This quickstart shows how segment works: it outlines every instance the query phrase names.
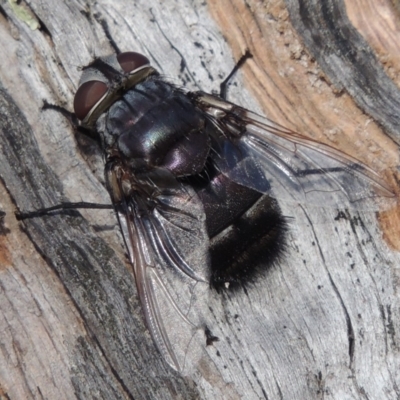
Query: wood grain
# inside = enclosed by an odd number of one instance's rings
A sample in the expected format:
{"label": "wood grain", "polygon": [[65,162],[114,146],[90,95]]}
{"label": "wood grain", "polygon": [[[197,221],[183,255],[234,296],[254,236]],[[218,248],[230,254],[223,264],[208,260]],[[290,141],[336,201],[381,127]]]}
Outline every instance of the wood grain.
{"label": "wood grain", "polygon": [[255,56],[241,70],[229,93],[230,100],[264,114],[282,124],[352,154],[377,170],[397,188],[398,153],[400,112],[398,41],[399,11],[390,0],[324,1],[253,1],[225,0],[207,3],[184,0],[151,1],[34,1],[17,4],[31,14],[23,14],[9,2],[0,1],[0,50],[4,57],[0,74],[1,181],[0,198],[0,236],[0,396],[12,399],[48,398],[161,399],[259,399],[317,399],[321,398],[392,399],[400,398],[399,315],[400,256],[399,210],[387,210],[378,214],[314,208],[304,205],[281,204],[285,214],[291,218],[288,255],[282,264],[267,271],[266,276],[249,289],[234,295],[212,293],[209,306],[212,310],[211,330],[221,340],[207,348],[196,372],[184,378],[168,368],[160,358],[145,327],[134,284],[114,215],[107,211],[85,211],[17,222],[13,211],[31,210],[68,200],[106,203],[110,200],[103,184],[102,158],[93,143],[81,141],[62,114],[41,108],[44,100],[70,109],[82,67],[96,56],[133,49],[149,56],[153,65],[174,82],[191,90],[218,91],[220,82],[247,48]]}

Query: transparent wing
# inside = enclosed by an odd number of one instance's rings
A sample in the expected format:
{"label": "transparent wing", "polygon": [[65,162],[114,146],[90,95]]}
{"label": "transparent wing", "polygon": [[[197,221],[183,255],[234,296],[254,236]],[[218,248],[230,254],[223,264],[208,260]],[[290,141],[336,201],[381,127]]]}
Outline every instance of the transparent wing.
{"label": "transparent wing", "polygon": [[390,188],[377,173],[357,160],[331,147],[300,135],[254,113],[214,96],[202,93],[196,93],[195,102],[208,116],[210,120],[220,133],[217,143],[215,162],[222,172],[236,182],[285,201],[308,203],[320,206],[348,207],[358,209],[373,209],[386,208],[395,204],[395,196]]}
{"label": "transparent wing", "polygon": [[205,343],[205,313],[209,288],[209,256],[208,251],[209,241],[206,231],[205,216],[201,202],[190,187],[182,187],[182,189],[170,191],[159,195],[151,208],[138,210],[138,204],[143,203],[143,199],[132,199],[117,206],[119,222],[134,271],[137,287],[147,326],[158,349],[168,364],[173,368],[183,374],[188,374],[196,364],[202,353]]}

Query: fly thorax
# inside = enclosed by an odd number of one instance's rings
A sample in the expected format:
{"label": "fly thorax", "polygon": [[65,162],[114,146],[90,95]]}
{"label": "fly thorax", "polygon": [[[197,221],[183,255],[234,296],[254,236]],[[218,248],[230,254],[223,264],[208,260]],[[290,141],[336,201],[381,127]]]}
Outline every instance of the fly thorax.
{"label": "fly thorax", "polygon": [[177,177],[194,175],[202,171],[210,149],[210,141],[208,135],[205,131],[205,123],[204,116],[196,109],[187,96],[172,85],[153,78],[151,80],[138,84],[124,95],[122,99],[114,103],[109,109],[105,123],[102,128],[106,145],[114,142],[123,157],[130,165],[133,170],[152,170],[156,168],[164,168],[169,170]]}

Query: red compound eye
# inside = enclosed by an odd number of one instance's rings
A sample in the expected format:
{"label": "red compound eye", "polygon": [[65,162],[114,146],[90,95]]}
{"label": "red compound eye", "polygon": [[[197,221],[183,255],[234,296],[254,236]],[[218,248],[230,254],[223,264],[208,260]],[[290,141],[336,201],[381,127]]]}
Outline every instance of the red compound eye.
{"label": "red compound eye", "polygon": [[77,91],[74,100],[74,110],[76,115],[78,119],[82,121],[86,117],[90,111],[94,106],[104,95],[108,89],[106,84],[102,82],[98,81],[88,81],[80,86]]}
{"label": "red compound eye", "polygon": [[134,52],[123,52],[125,53],[120,53],[117,57],[117,59],[122,69],[127,73],[128,73],[137,69],[145,65],[149,65],[149,60],[144,56],[141,54]]}

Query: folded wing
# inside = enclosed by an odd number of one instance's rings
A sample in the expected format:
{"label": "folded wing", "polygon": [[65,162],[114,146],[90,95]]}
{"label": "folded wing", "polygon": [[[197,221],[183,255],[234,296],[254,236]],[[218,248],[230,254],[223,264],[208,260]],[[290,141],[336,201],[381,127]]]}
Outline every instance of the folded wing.
{"label": "folded wing", "polygon": [[320,206],[343,207],[375,210],[389,207],[395,204],[395,196],[391,189],[376,172],[352,157],[327,145],[320,143],[281,126],[267,119],[238,106],[201,92],[196,99],[196,103],[208,116],[210,121],[221,134],[217,144],[220,157],[216,158],[216,163],[223,173],[235,181],[284,201],[309,203]]}
{"label": "folded wing", "polygon": [[168,364],[176,370],[184,374],[189,373],[196,364],[201,355],[206,342],[205,333],[205,313],[209,288],[209,256],[208,252],[209,240],[206,232],[204,211],[201,203],[192,188],[183,186],[178,190],[174,189],[160,194],[149,208],[138,210],[138,204],[143,204],[144,199],[130,198],[117,206],[119,221],[134,271],[138,291],[147,325],[158,349]]}

